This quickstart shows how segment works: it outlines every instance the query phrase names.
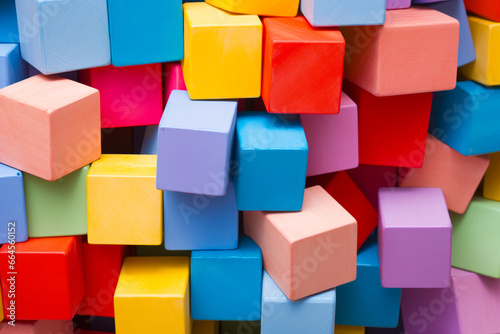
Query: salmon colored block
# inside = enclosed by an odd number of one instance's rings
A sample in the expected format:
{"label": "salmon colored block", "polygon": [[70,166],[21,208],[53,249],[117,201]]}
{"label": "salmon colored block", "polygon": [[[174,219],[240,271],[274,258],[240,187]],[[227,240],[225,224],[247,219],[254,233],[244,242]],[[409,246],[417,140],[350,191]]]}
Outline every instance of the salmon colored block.
{"label": "salmon colored block", "polygon": [[341,94],[344,60],[345,40],[338,29],[314,29],[303,16],[296,18],[263,18],[264,30],[264,45],[262,91],[262,97],[268,112],[273,113],[314,114],[339,114]]}
{"label": "salmon colored block", "polygon": [[193,324],[192,330],[192,334],[218,334],[219,332],[219,321],[204,321],[198,320],[200,321],[194,321]]}
{"label": "salmon colored block", "polygon": [[264,268],[290,300],[295,300],[318,293],[355,280],[356,276],[356,246],[357,224],[355,219],[334,199],[321,186],[314,186],[305,190],[303,209],[299,212],[274,212],[252,211],[244,212],[244,223],[245,233],[249,236],[260,246],[263,256]]}
{"label": "salmon colored block", "polygon": [[189,257],[127,257],[124,262],[120,275],[114,298],[116,332],[122,334],[155,333],[184,334],[190,334],[192,323],[190,316],[189,273]]}
{"label": "salmon colored block", "polygon": [[[81,334],[85,334],[85,331],[79,331],[81,330],[74,331],[73,322],[69,320],[33,320],[21,321],[17,320],[10,324],[7,321],[0,323],[0,334],[72,334],[76,333]],[[95,332],[91,332],[94,334],[100,334]],[[13,323],[16,326],[12,326]]]}
{"label": "salmon colored block", "polygon": [[337,334],[365,334],[365,327],[355,326],[339,325],[335,325],[335,328],[334,333]]}
{"label": "salmon colored block", "polygon": [[242,15],[232,14],[202,2],[198,3],[184,3],[184,37],[185,53],[184,58],[181,62],[186,85],[191,99],[255,98],[260,96],[262,53],[262,23],[257,15]]}
{"label": "salmon colored block", "polygon": [[163,227],[163,212],[162,191],[156,189],[156,155],[102,155],[101,159],[92,164],[87,177],[88,243],[93,244],[134,245],[160,245],[162,241]]}
{"label": "salmon colored block", "polygon": [[433,136],[429,134],[427,137],[423,166],[420,168],[399,168],[399,187],[422,187],[441,188],[444,194],[448,209],[457,213],[464,214],[489,165],[489,160],[487,156],[465,156],[456,151]]}
{"label": "salmon colored block", "polygon": [[377,96],[402,95],[453,89],[456,83],[456,79],[458,56],[459,22],[453,18],[433,9],[421,7],[387,11],[385,24],[380,26],[354,27],[346,27],[340,28],[346,40],[345,69],[343,77]]}
{"label": "salmon colored block", "polygon": [[259,15],[264,16],[275,16],[292,17],[297,15],[300,0],[271,0],[273,1],[265,0],[206,0],[206,3],[234,13]]}
{"label": "salmon colored block", "polygon": [[171,93],[174,90],[187,90],[185,83],[181,65],[180,62],[171,62],[162,64],[162,68],[163,72],[162,74],[163,78],[163,106],[165,107],[167,103]]}
{"label": "salmon colored block", "polygon": [[483,193],[483,197],[491,200],[500,201],[500,152],[498,153],[489,154],[490,164],[486,172],[484,180]]}
{"label": "salmon colored block", "polygon": [[485,19],[473,16],[469,16],[469,23],[476,52],[476,59],[475,61],[460,68],[460,73],[470,79],[488,86],[500,85],[500,63],[498,60],[500,57],[500,22],[495,22]]}
{"label": "salmon colored block", "polygon": [[493,21],[500,22],[500,0],[464,0],[465,5],[467,10],[475,14]]}
{"label": "salmon colored block", "polygon": [[101,151],[99,94],[97,90],[74,81],[56,76],[37,75],[4,88],[0,90],[0,162],[49,181],[53,181],[82,167],[99,158]]}

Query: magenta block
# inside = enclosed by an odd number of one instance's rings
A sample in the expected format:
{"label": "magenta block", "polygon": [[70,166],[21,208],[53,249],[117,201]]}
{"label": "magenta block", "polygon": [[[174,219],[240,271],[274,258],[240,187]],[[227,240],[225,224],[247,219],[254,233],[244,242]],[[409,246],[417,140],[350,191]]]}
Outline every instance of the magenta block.
{"label": "magenta block", "polygon": [[400,9],[409,8],[411,5],[411,0],[387,0],[387,4],[386,8],[387,10]]}
{"label": "magenta block", "polygon": [[374,208],[378,209],[378,192],[380,187],[395,187],[397,183],[398,173],[397,175],[398,169],[397,167],[382,166],[366,165],[359,165],[357,168],[348,170],[347,172],[349,176],[354,182],[373,206]]}
{"label": "magenta block", "polygon": [[378,232],[380,267],[382,287],[391,288],[437,288],[449,286],[451,263],[451,251],[452,227],[443,192],[440,188],[380,188],[379,193],[379,219]]}
{"label": "magenta block", "polygon": [[483,276],[470,272],[452,268],[451,273],[451,283],[449,287],[441,289],[403,289],[401,304],[405,330],[405,334],[473,334],[500,333],[500,280]]}
{"label": "magenta block", "polygon": [[340,111],[338,114],[330,115],[319,115],[304,114],[300,116],[309,148],[307,171],[307,176],[312,176],[345,170],[354,168],[359,165],[358,142],[358,130],[357,107],[355,103],[342,91]]}
{"label": "magenta block", "polygon": [[163,64],[163,80],[164,108],[167,103],[171,93],[174,90],[185,90],[187,91],[180,62],[171,62]]}

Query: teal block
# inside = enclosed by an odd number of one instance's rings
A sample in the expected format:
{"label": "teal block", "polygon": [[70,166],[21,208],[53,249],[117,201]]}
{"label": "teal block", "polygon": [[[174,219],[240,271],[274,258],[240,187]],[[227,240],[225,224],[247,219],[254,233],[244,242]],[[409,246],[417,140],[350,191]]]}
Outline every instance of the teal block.
{"label": "teal block", "polygon": [[19,43],[19,35],[15,4],[15,0],[0,0],[0,43]]}
{"label": "teal block", "polygon": [[[28,238],[25,199],[23,184],[23,178],[22,173],[18,170],[2,164],[0,164],[0,244],[8,243],[10,240],[18,242],[26,241]],[[10,239],[8,235],[12,235]]]}

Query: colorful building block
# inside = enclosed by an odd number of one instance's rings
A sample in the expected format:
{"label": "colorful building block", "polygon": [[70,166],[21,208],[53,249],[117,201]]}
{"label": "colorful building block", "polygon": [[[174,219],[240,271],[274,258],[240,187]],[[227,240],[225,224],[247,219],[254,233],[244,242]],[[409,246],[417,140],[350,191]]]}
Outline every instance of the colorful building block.
{"label": "colorful building block", "polygon": [[483,197],[491,200],[500,201],[500,153],[494,153],[489,155],[490,163],[489,167],[486,171],[484,179],[483,192]]}
{"label": "colorful building block", "polygon": [[[22,60],[20,50],[18,44],[4,44],[0,43],[0,89],[17,82],[22,80],[26,78],[28,73],[27,63]],[[2,6],[1,2],[0,6]]]}
{"label": "colorful building block", "polygon": [[255,98],[260,96],[262,53],[262,24],[257,15],[235,15],[211,6],[205,3],[185,3],[184,8],[184,21],[185,25],[184,42],[185,47],[184,58],[181,62],[185,81],[191,99]]}
{"label": "colorful building block", "polygon": [[153,125],[149,126],[146,126],[145,132],[141,147],[140,153],[143,154],[150,154],[157,155],[158,151],[158,134],[159,134],[158,130],[159,126],[157,125]]}
{"label": "colorful building block", "polygon": [[52,181],[64,176],[98,159],[101,152],[99,104],[99,91],[73,81],[55,76],[38,75],[4,88],[0,90],[0,158],[0,162],[47,180]]}
{"label": "colorful building block", "polygon": [[[80,237],[60,237],[58,238],[35,238],[15,245],[15,264],[9,264],[9,254],[12,254],[12,245],[6,244],[0,250],[0,271],[4,312],[7,319],[10,312],[9,307],[14,300],[15,306],[15,320],[41,319],[46,320],[71,320],[74,316],[77,309],[83,297],[85,290],[83,267],[82,246]],[[12,289],[11,284],[14,284],[14,294],[8,292]]]}
{"label": "colorful building block", "polygon": [[500,234],[500,226],[499,222],[500,212],[500,202],[488,200],[480,197],[474,197],[464,215],[460,215],[455,213],[451,213],[453,229],[452,265],[458,268],[475,272],[479,274],[496,278],[500,278],[500,245],[497,238]]}
{"label": "colorful building block", "polygon": [[381,26],[363,29],[356,27],[345,27],[341,29],[346,41],[346,52],[344,78],[377,96],[402,95],[453,89],[455,87],[457,70],[459,34],[459,21],[434,9],[418,7],[387,12],[385,24]]}
{"label": "colorful building block", "polygon": [[281,212],[277,213],[257,211],[244,212],[244,225],[245,233],[249,236],[259,245],[262,250],[264,261],[264,268],[289,299],[295,300],[330,289],[354,280],[356,276],[356,248],[357,224],[355,219],[320,186],[306,188],[302,212]]}
{"label": "colorful building block", "polygon": [[381,284],[380,269],[376,236],[372,234],[365,244],[359,251],[357,257],[357,276],[355,281],[336,287],[337,295],[336,324],[355,326],[380,327],[396,327],[399,319],[399,314],[401,293],[401,289],[395,288],[384,288]]}
{"label": "colorful building block", "polygon": [[411,5],[411,0],[387,0],[386,8],[387,10],[402,9],[409,8]]}
{"label": "colorful building block", "polygon": [[69,236],[74,235],[83,235],[87,233],[87,175],[89,171],[89,166],[84,167],[61,178],[55,181],[48,181],[26,173],[24,175],[24,188],[26,203],[26,210],[28,225],[28,234],[30,238],[35,237]]}
{"label": "colorful building block", "polygon": [[197,321],[193,321],[192,332],[192,334],[219,334],[219,328],[220,322],[218,321],[203,321],[199,320]]}
{"label": "colorful building block", "polygon": [[163,112],[162,101],[162,73],[161,64],[150,64],[146,65],[120,67],[108,66],[89,69],[80,72],[80,81],[85,84],[98,89],[100,93],[101,109],[101,128],[109,128],[135,126],[158,124],[161,118]]}
{"label": "colorful building block", "polygon": [[387,0],[373,0],[369,1],[361,0],[342,1],[336,0],[301,0],[301,11],[312,26],[317,27],[344,26],[377,25],[384,24],[385,18]]}
{"label": "colorful building block", "polygon": [[464,0],[465,4],[467,10],[481,17],[483,17],[496,22],[500,22],[500,1],[496,0]]}
{"label": "colorful building block", "polygon": [[260,210],[273,211],[297,211],[301,210],[303,199],[303,193],[306,175],[308,154],[308,146],[305,134],[298,117],[294,116],[271,115],[265,112],[247,112],[239,115],[237,119],[236,131],[235,152],[236,169],[233,173],[237,204],[240,211]]}
{"label": "colorful building block", "polygon": [[279,0],[275,1],[255,0],[208,0],[205,2],[211,5],[233,13],[250,14],[264,16],[273,16],[292,17],[297,16],[300,0]]}
{"label": "colorful building block", "polygon": [[158,162],[157,189],[215,196],[221,196],[225,194],[228,182],[229,164],[235,128],[237,103],[232,101],[194,101],[190,99],[186,91],[173,91],[159,125],[158,146]]}
{"label": "colorful building block", "polygon": [[438,188],[380,188],[379,193],[379,213],[378,236],[380,268],[382,286],[386,288],[437,288],[449,286],[451,262],[451,245],[452,227],[445,200],[442,190]]}
{"label": "colorful building block", "polygon": [[173,334],[190,334],[192,323],[190,316],[189,286],[189,258],[185,257],[127,257],[124,262],[120,275],[114,298],[116,332],[124,334],[151,333],[167,332]]}
{"label": "colorful building block", "polygon": [[163,82],[163,106],[165,107],[167,103],[171,93],[174,90],[187,90],[185,83],[181,65],[180,62],[171,62],[162,64],[162,68],[163,74],[162,72]]}
{"label": "colorful building block", "polygon": [[[58,76],[75,81],[79,82],[79,74],[78,76],[79,71],[70,71],[68,72],[62,72],[57,74]],[[28,77],[31,77],[42,73],[34,67],[28,63],[27,65],[28,67]]]}
{"label": "colorful building block", "polygon": [[487,20],[479,17],[469,16],[469,23],[476,52],[476,59],[475,61],[460,68],[460,73],[470,79],[489,86],[500,85],[500,66],[497,61],[500,56],[500,45],[498,42],[500,39],[500,23]]}
{"label": "colorful building block", "polygon": [[376,210],[378,210],[378,190],[382,187],[395,187],[397,183],[398,171],[396,167],[379,166],[365,165],[361,165],[358,167],[347,171],[349,176]]}
{"label": "colorful building block", "polygon": [[136,245],[161,245],[163,232],[162,192],[155,187],[156,179],[156,155],[102,155],[101,159],[93,163],[89,171],[87,180],[88,232],[88,243],[93,244]]}
{"label": "colorful building block", "polygon": [[2,22],[0,25],[0,43],[19,43],[19,35],[17,18],[15,4],[15,0],[0,0],[0,22]]}
{"label": "colorful building block", "polygon": [[457,83],[457,87],[453,90],[435,93],[433,102],[429,128],[429,132],[454,149],[464,155],[470,156],[495,152],[500,151],[500,137],[496,135],[500,126],[500,116],[497,111],[497,106],[500,101],[500,87],[486,87],[471,81],[462,81]]}
{"label": "colorful building block", "polygon": [[423,162],[425,143],[429,122],[433,95],[430,93],[414,94],[395,96],[378,97],[351,83],[346,81],[343,87],[344,91],[350,96],[357,105],[358,109],[359,159],[359,164],[410,167],[421,167]]}
{"label": "colorful building block", "polygon": [[273,280],[266,271],[264,271],[262,288],[261,334],[298,333],[332,334],[335,321],[336,291],[334,289],[296,301],[290,301]]}
{"label": "colorful building block", "polygon": [[365,334],[365,327],[353,326],[341,325],[337,325],[336,323],[334,333],[337,334]]}
{"label": "colorful building block", "polygon": [[489,160],[487,156],[465,156],[456,151],[433,136],[429,134],[427,138],[423,166],[420,168],[400,168],[399,173],[399,187],[433,187],[442,189],[445,197],[448,209],[461,214],[465,212],[489,165]]}
{"label": "colorful building block", "polygon": [[500,284],[499,280],[452,268],[451,275],[451,284],[449,288],[439,289],[404,289],[402,296],[402,310],[404,322],[405,333],[412,334],[438,333],[443,334],[462,334],[495,333],[500,332],[500,321],[498,315],[500,311],[500,304],[498,300],[500,293]]}
{"label": "colorful building block", "polygon": [[245,236],[240,239],[238,248],[234,250],[217,250],[193,251],[191,257],[191,317],[196,320],[217,320],[234,321],[241,319],[252,321],[260,320],[261,310],[262,278],[262,254],[257,244],[249,238]]}
{"label": "colorful building block", "polygon": [[25,197],[25,192],[23,182],[23,176],[21,172],[6,165],[0,164],[0,244],[5,244],[12,240],[12,242],[22,242],[28,239]]}
{"label": "colorful building block", "polygon": [[[74,334],[74,326],[72,321],[68,320],[17,320],[9,324],[8,322],[4,322],[0,323],[0,334],[20,334],[18,333],[27,334],[51,334],[55,333],[60,334]],[[84,331],[78,331],[79,334],[85,334]],[[100,334],[98,333],[90,333],[93,334]]]}
{"label": "colorful building block", "polygon": [[[263,64],[262,95],[267,111],[271,113],[312,114],[338,114],[341,103],[342,76],[344,60],[345,40],[338,29],[322,30],[312,28],[304,17],[296,18],[264,18],[264,47]],[[300,59],[300,67],[296,64]]]}
{"label": "colorful building block", "polygon": [[101,66],[109,65],[111,60],[110,53],[110,45],[108,29],[108,15],[106,2],[98,0],[74,0],[70,1],[62,0],[47,1],[41,0],[16,0],[16,7],[20,38],[21,52],[24,59],[44,74],[51,74]]}

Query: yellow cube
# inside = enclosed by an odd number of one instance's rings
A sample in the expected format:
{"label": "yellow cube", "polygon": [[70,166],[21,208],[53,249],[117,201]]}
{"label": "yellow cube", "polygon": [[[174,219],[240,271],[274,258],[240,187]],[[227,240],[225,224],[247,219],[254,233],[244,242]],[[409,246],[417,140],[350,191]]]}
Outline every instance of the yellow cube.
{"label": "yellow cube", "polygon": [[156,188],[156,155],[102,155],[100,159],[91,165],[87,178],[88,242],[92,244],[148,245],[158,245],[162,244],[163,218],[163,193]]}
{"label": "yellow cube", "polygon": [[116,333],[125,334],[152,333],[187,334],[191,334],[192,321],[190,317],[189,276],[189,268],[190,262],[189,257],[127,257],[123,264],[118,281],[114,297],[115,319]]}
{"label": "yellow cube", "polygon": [[300,0],[228,0],[206,0],[206,3],[231,12],[243,14],[250,14],[266,16],[274,16],[293,17],[297,15]]}
{"label": "yellow cube", "polygon": [[202,2],[184,4],[184,26],[185,56],[181,62],[184,77],[190,99],[256,98],[260,96],[261,86],[262,42],[262,23],[257,15],[242,15],[232,14]]}
{"label": "yellow cube", "polygon": [[335,325],[335,334],[364,334],[365,332],[365,327],[352,326],[342,325]]}
{"label": "yellow cube", "polygon": [[219,332],[219,321],[207,321],[197,320],[193,322],[193,327],[192,334],[218,334]]}
{"label": "yellow cube", "polygon": [[487,170],[485,174],[483,190],[483,197],[491,200],[500,201],[500,153],[489,154],[490,162]]}
{"label": "yellow cube", "polygon": [[476,52],[476,60],[469,64],[462,66],[460,69],[461,74],[470,79],[489,86],[494,85],[500,85],[500,23],[491,21],[475,16],[469,16],[469,22],[475,48]]}

